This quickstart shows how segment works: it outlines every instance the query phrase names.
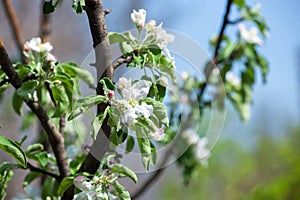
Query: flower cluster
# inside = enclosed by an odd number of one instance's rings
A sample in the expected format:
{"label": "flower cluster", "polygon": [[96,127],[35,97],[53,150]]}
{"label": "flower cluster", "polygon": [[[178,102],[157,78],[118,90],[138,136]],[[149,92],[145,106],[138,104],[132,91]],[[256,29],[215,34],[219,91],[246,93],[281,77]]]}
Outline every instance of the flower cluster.
{"label": "flower cluster", "polygon": [[[120,112],[122,117],[120,122],[130,129],[134,131],[135,127],[136,122],[137,123],[139,119],[145,120],[149,120],[150,116],[154,115],[154,109],[152,105],[150,105],[143,101],[147,96],[149,92],[151,86],[151,82],[146,80],[140,80],[132,84],[132,80],[123,77],[119,79],[118,84],[116,84],[119,97],[112,91],[108,91],[108,97],[110,98],[110,102],[111,106],[115,107]],[[164,136],[164,128],[153,125],[153,128],[150,134],[151,137],[156,140],[161,140]],[[166,81],[165,79],[161,81]]]}
{"label": "flower cluster", "polygon": [[122,112],[122,122],[128,126],[129,127],[130,127],[136,122],[137,118],[143,117],[144,118],[149,118],[153,113],[153,107],[143,102],[140,105],[139,101],[147,96],[149,92],[151,84],[150,82],[145,80],[141,80],[131,85],[131,79],[128,79],[123,77],[118,80],[117,86],[120,92],[121,98],[120,100],[115,100],[116,105]]}
{"label": "flower cluster", "polygon": [[50,53],[53,48],[53,46],[48,42],[42,43],[42,42],[41,38],[37,37],[35,37],[28,41],[24,44],[24,53],[30,60],[35,59],[39,59],[40,57],[45,58],[46,61],[51,62],[55,62],[57,61],[56,57],[52,54]]}
{"label": "flower cluster", "polygon": [[192,145],[192,146],[194,153],[195,156],[201,163],[206,164],[207,160],[210,156],[210,152],[208,148],[207,149],[208,139],[205,137],[200,138],[197,133],[193,130],[189,129],[186,130],[182,132],[182,138],[189,144],[187,145]]}
{"label": "flower cluster", "polygon": [[152,43],[157,44],[158,47],[163,50],[167,57],[173,62],[174,62],[174,58],[171,56],[170,52],[167,48],[167,45],[175,40],[175,36],[171,34],[168,34],[166,30],[162,28],[163,24],[164,23],[160,23],[157,27],[157,24],[155,20],[150,20],[150,21],[146,23],[146,11],[143,9],[139,9],[138,11],[134,10],[131,14],[131,19],[133,23],[135,23],[138,29],[141,30],[145,27],[146,33],[146,37],[144,41],[146,41],[150,38],[154,38],[154,43],[152,40]]}
{"label": "flower cluster", "polygon": [[247,42],[253,44],[261,45],[263,44],[263,40],[258,36],[258,29],[254,27],[252,27],[248,30],[245,25],[246,24],[239,24],[239,26],[238,27],[242,38]]}
{"label": "flower cluster", "polygon": [[85,199],[89,200],[100,199],[116,199],[116,197],[110,193],[102,192],[105,191],[108,183],[113,181],[113,179],[104,175],[99,176],[94,176],[92,180],[84,176],[77,176],[74,180],[74,185],[79,189],[82,191],[74,196],[75,200]]}
{"label": "flower cluster", "polygon": [[233,85],[237,87],[240,87],[241,85],[241,79],[235,75],[231,72],[227,72],[226,74],[226,78],[225,76],[227,82],[229,82]]}

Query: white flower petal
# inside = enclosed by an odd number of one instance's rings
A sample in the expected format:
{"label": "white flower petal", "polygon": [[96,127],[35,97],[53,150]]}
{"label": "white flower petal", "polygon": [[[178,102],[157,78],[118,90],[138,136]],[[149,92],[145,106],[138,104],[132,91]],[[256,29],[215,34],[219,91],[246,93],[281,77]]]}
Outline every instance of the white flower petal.
{"label": "white flower petal", "polygon": [[137,105],[135,108],[135,111],[143,116],[143,117],[148,118],[153,114],[153,106],[151,105],[149,105],[144,102],[142,102],[141,105]]}
{"label": "white flower petal", "polygon": [[136,24],[138,28],[143,28],[145,24],[146,18],[146,10],[142,9],[137,10],[139,11],[133,10],[133,12],[131,14],[131,18],[132,22]]}
{"label": "white flower petal", "polygon": [[148,94],[150,89],[151,83],[151,82],[145,80],[141,80],[137,82],[132,85],[131,90],[131,95],[132,93],[131,97],[132,97],[138,101],[143,98],[147,97]]}

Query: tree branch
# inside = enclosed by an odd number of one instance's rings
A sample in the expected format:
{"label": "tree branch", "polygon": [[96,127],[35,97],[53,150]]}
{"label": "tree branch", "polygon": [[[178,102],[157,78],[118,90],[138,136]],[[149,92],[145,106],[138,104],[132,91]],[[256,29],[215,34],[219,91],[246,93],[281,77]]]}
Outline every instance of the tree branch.
{"label": "tree branch", "polygon": [[[102,5],[102,0],[86,0],[85,3],[86,3],[85,10],[87,14],[89,22],[90,29],[93,40],[93,46],[95,50],[96,56],[96,64],[95,64],[97,71],[97,80],[99,80],[103,77],[113,78],[113,72],[114,70],[111,64],[111,54],[110,47],[105,20],[105,12]],[[87,157],[84,161],[79,171],[84,172],[95,173],[98,168],[101,160],[105,154],[107,149],[109,148],[109,142],[105,141],[110,139],[111,129],[107,124],[107,120],[106,118],[103,124],[101,133],[98,136],[92,147],[90,152]],[[99,105],[98,104],[97,112],[98,114],[102,112],[106,109],[107,105],[104,103]],[[103,95],[104,93],[102,86],[98,81],[97,89],[96,90],[98,95]],[[99,144],[101,144],[101,148],[101,154],[98,153],[99,149]],[[97,158],[94,157],[93,154],[97,154]],[[106,138],[101,136],[101,135],[105,134]],[[106,151],[102,151],[103,149]]]}
{"label": "tree branch", "polygon": [[13,34],[14,37],[21,57],[24,62],[26,60],[23,54],[23,50],[24,40],[23,35],[21,30],[19,21],[17,16],[13,5],[11,0],[3,0],[3,2],[6,14],[10,22],[11,27]]}
{"label": "tree branch", "polygon": [[[47,134],[50,143],[57,161],[58,166],[60,174],[60,180],[69,175],[69,167],[67,162],[64,143],[64,139],[55,126],[50,120],[46,111],[39,103],[29,100],[30,101],[25,101],[28,106],[36,115],[40,121],[42,126]],[[21,87],[22,83],[21,79],[13,67],[9,57],[4,46],[2,39],[0,37],[0,64],[3,70],[8,77],[11,84],[17,89]]]}
{"label": "tree branch", "polygon": [[[106,24],[105,21],[105,16],[107,13],[107,11],[103,10],[102,0],[85,0],[85,10],[88,18],[90,30],[92,36],[93,42],[93,46],[95,51],[96,57],[96,61],[95,65],[97,72],[97,78],[98,82],[96,91],[98,95],[103,95],[104,93],[102,85],[98,81],[103,77],[109,77],[112,81],[113,77],[114,70],[111,64],[111,53]],[[105,155],[109,148],[109,140],[111,133],[111,127],[107,125],[108,121],[108,118],[106,118],[103,123],[100,132],[91,148],[89,153],[83,162],[78,172],[87,172],[91,174],[95,173],[99,167],[100,161]],[[72,199],[74,192],[74,186],[71,186],[65,193],[62,199]],[[105,110],[108,105],[104,103],[97,105],[97,114],[101,113]]]}
{"label": "tree branch", "polygon": [[38,172],[44,174],[42,175],[47,175],[52,177],[56,179],[58,181],[60,181],[60,176],[58,175],[43,169],[39,168],[36,167],[29,163],[27,163],[28,169],[33,172]]}

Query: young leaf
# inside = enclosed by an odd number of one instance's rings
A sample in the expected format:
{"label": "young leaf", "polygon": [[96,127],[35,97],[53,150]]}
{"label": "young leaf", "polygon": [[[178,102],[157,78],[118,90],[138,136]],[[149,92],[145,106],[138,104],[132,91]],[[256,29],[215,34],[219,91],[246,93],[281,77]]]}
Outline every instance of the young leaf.
{"label": "young leaf", "polygon": [[104,102],[108,100],[107,99],[105,96],[97,95],[93,95],[82,99],[77,100],[76,104],[68,118],[68,120],[71,120],[75,118],[92,107],[93,106]]}
{"label": "young leaf", "polygon": [[22,115],[22,110],[23,102],[22,97],[21,99],[19,95],[18,97],[16,90],[13,95],[12,102],[13,108],[15,112],[19,115]]}
{"label": "young leaf", "polygon": [[121,164],[113,164],[111,167],[111,171],[115,173],[116,173],[127,176],[128,177],[136,183],[138,182],[138,180],[136,174],[130,169]]}
{"label": "young leaf", "polygon": [[108,35],[110,42],[110,44],[119,43],[125,42],[129,41],[128,37],[127,37],[124,35],[119,33],[113,32],[109,32]]}
{"label": "young leaf", "polygon": [[37,87],[38,83],[36,80],[31,80],[33,81],[28,81],[23,83],[21,87],[18,89],[17,90],[17,94],[25,100],[28,101],[28,100],[32,100],[34,95],[34,93]]}
{"label": "young leaf", "polygon": [[74,1],[72,7],[73,7],[73,11],[77,14],[81,14],[83,12],[83,8],[85,5],[85,0],[81,0],[79,1]]}
{"label": "young leaf", "polygon": [[134,147],[135,142],[133,137],[132,136],[128,136],[126,146],[126,153],[127,153],[131,152]]}
{"label": "young leaf", "polygon": [[9,170],[21,168],[21,166],[17,164],[14,163],[4,162],[0,165],[0,175],[4,173],[6,172],[4,171],[9,171]]}
{"label": "young leaf", "polygon": [[72,185],[73,185],[74,177],[67,177],[63,179],[58,188],[58,196],[62,196],[67,189]]}
{"label": "young leaf", "polygon": [[33,153],[40,152],[44,150],[44,146],[43,145],[39,143],[34,143],[36,144],[29,145],[26,150],[26,153]]}
{"label": "young leaf", "polygon": [[42,175],[42,173],[34,172],[29,172],[26,176],[23,182],[23,186],[24,188],[28,186],[32,181],[38,178]]}
{"label": "young leaf", "polygon": [[25,154],[21,147],[13,141],[9,139],[2,136],[0,136],[0,149],[1,149],[7,153],[12,157],[16,159],[19,164],[24,168],[28,167],[27,166],[27,162]]}
{"label": "young leaf", "polygon": [[71,71],[73,74],[74,75],[90,86],[93,87],[94,87],[94,79],[90,72],[82,68],[76,64],[74,63],[70,63],[71,62],[67,63],[63,63],[61,64],[62,68],[66,70],[67,71]]}
{"label": "young leaf", "polygon": [[57,180],[52,177],[47,177],[44,183],[43,184],[41,194],[42,199],[47,199],[47,197],[57,197],[57,193],[59,184],[58,184]]}
{"label": "young leaf", "polygon": [[125,187],[121,185],[118,181],[115,181],[113,184],[113,186],[115,190],[116,194],[114,194],[118,197],[119,197],[120,200],[131,200],[129,192],[125,189]]}
{"label": "young leaf", "polygon": [[91,128],[90,129],[91,135],[93,139],[96,139],[98,133],[101,127],[103,122],[106,117],[108,110],[110,107],[108,106],[103,113],[100,114],[96,116],[93,120],[91,124]]}
{"label": "young leaf", "polygon": [[64,113],[66,112],[69,106],[69,99],[65,91],[65,88],[61,85],[54,85],[51,89],[54,99],[57,105],[55,111],[55,112],[52,117],[59,117]]}
{"label": "young leaf", "polygon": [[0,200],[4,200],[6,195],[7,187],[14,174],[13,171],[9,170],[7,171],[6,171],[2,174],[0,174]]}
{"label": "young leaf", "polygon": [[138,144],[142,157],[142,162],[145,169],[147,172],[149,169],[150,160],[151,154],[151,147],[150,140],[147,135],[147,130],[143,124],[139,123],[137,123],[135,127],[136,129],[137,138]]}

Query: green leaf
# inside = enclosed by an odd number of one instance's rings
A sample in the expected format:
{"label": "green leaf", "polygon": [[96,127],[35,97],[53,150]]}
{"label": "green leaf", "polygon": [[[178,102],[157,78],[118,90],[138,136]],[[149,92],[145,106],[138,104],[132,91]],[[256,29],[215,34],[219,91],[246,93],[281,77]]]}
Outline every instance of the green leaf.
{"label": "green leaf", "polygon": [[236,43],[230,42],[229,41],[225,47],[224,47],[223,51],[223,55],[224,59],[225,59],[227,60],[231,55],[236,48],[237,47]]}
{"label": "green leaf", "polygon": [[48,153],[44,151],[45,152],[42,152],[35,154],[35,158],[36,157],[38,162],[40,163],[42,167],[45,167],[47,164],[49,160],[48,155]]}
{"label": "green leaf", "polygon": [[156,164],[157,156],[156,148],[154,144],[150,141],[151,151],[151,157],[150,161],[152,165],[155,165]]}
{"label": "green leaf", "polygon": [[73,185],[74,177],[67,177],[63,179],[58,188],[58,196],[62,196],[67,189],[71,186]]}
{"label": "green leaf", "polygon": [[73,109],[71,113],[68,118],[68,120],[71,120],[75,118],[92,107],[93,106],[104,102],[108,100],[105,96],[97,95],[91,95],[93,96],[89,96],[82,99],[77,100]]}
{"label": "green leaf", "polygon": [[137,137],[138,144],[142,157],[142,162],[146,172],[147,170],[148,172],[149,168],[151,153],[151,147],[150,140],[147,134],[147,130],[144,125],[140,123],[136,123],[135,126]]}
{"label": "green leaf", "polygon": [[0,169],[0,175],[5,173],[5,171],[9,171],[9,170],[22,168],[23,167],[19,165],[14,163],[4,162],[2,164],[1,162]]}
{"label": "green leaf", "polygon": [[240,9],[244,8],[245,4],[245,0],[234,0],[234,2]]}
{"label": "green leaf", "polygon": [[122,34],[114,32],[109,32],[108,35],[110,42],[110,44],[119,43],[125,42],[129,41],[128,37]]}
{"label": "green leaf", "polygon": [[127,42],[122,42],[124,43],[120,43],[120,47],[121,51],[124,55],[130,55],[134,50],[134,48]]}
{"label": "green leaf", "polygon": [[26,153],[33,153],[40,152],[44,150],[44,146],[43,145],[39,143],[34,143],[36,144],[29,145],[26,150]]}
{"label": "green leaf", "polygon": [[18,89],[17,90],[17,94],[25,100],[28,101],[28,100],[32,100],[33,98],[33,96],[38,84],[38,81],[34,80],[30,81],[28,81],[23,83],[21,87]]}
{"label": "green leaf", "polygon": [[76,14],[81,14],[83,12],[83,8],[85,5],[85,0],[82,0],[78,1],[73,1],[73,6],[72,4],[73,10]]}
{"label": "green leaf", "polygon": [[42,173],[34,172],[29,172],[26,176],[23,182],[23,186],[24,188],[28,186],[31,182],[38,178],[42,175]]}
{"label": "green leaf", "polygon": [[136,183],[138,182],[138,180],[136,174],[130,169],[121,164],[113,164],[111,167],[111,171],[115,173],[116,173],[127,176],[128,177]]}
{"label": "green leaf", "polygon": [[129,192],[125,189],[125,187],[121,185],[118,181],[115,181],[113,184],[113,186],[115,190],[115,194],[118,198],[119,197],[120,200],[131,200]]}
{"label": "green leaf", "polygon": [[68,71],[72,71],[75,75],[76,76],[81,80],[87,84],[92,87],[94,87],[94,79],[90,72],[82,68],[76,64],[74,63],[70,63],[71,62],[67,63],[62,63],[62,68],[63,68]]}
{"label": "green leaf", "polygon": [[159,69],[163,72],[167,73],[172,79],[175,79],[175,73],[174,75],[175,67],[172,63],[165,55],[161,55],[159,58]]}
{"label": "green leaf", "polygon": [[54,198],[57,197],[57,193],[59,185],[57,181],[52,177],[47,177],[44,183],[43,184],[41,194],[42,199],[45,199],[50,196],[50,197]]}
{"label": "green leaf", "polygon": [[104,102],[108,100],[107,97],[100,95],[90,95],[92,96],[88,96],[82,99],[77,100],[77,104],[78,104],[83,107],[89,107],[97,105]]}
{"label": "green leaf", "polygon": [[131,152],[134,147],[135,142],[133,137],[132,136],[128,136],[126,146],[126,153],[127,153]]}
{"label": "green leaf", "polygon": [[91,124],[90,133],[91,131],[91,137],[94,139],[96,139],[98,133],[103,123],[103,122],[107,115],[108,110],[110,107],[108,106],[103,113],[100,114],[96,116],[93,120]]}
{"label": "green leaf", "polygon": [[165,105],[161,102],[153,100],[155,99],[147,98],[143,98],[145,99],[140,100],[147,103],[148,104],[153,106],[153,113],[161,122],[162,123],[166,125],[167,126],[169,126],[169,121],[167,113],[167,109]]}
{"label": "green leaf", "polygon": [[17,95],[17,94],[16,90],[13,95],[12,101],[12,105],[14,110],[18,115],[22,115],[22,109],[23,103],[23,99],[19,97],[21,96]]}
{"label": "green leaf", "polygon": [[19,164],[24,168],[28,167],[27,166],[27,162],[25,154],[21,147],[13,141],[9,139],[2,136],[0,136],[0,149],[1,149],[7,153],[12,157],[16,159]]}
{"label": "green leaf", "polygon": [[54,0],[52,0],[48,2],[45,1],[43,7],[43,13],[45,14],[49,14],[54,12],[55,11],[55,7],[52,5],[52,1]]}
{"label": "green leaf", "polygon": [[114,84],[112,82],[109,78],[105,77],[101,79],[100,82],[103,86],[104,90],[107,92],[109,90],[114,90],[115,88]]}
{"label": "green leaf", "polygon": [[7,171],[6,171],[2,174],[0,174],[0,200],[4,200],[6,195],[7,187],[14,174],[13,171],[9,170]]}
{"label": "green leaf", "polygon": [[56,103],[56,108],[54,113],[52,117],[59,117],[64,113],[66,112],[69,106],[69,99],[65,91],[65,88],[61,85],[54,85],[51,89],[54,99]]}
{"label": "green leaf", "polygon": [[115,127],[117,132],[118,131],[121,129],[121,115],[120,110],[114,107],[110,107],[110,109],[108,111],[109,116],[108,125],[112,127]]}

